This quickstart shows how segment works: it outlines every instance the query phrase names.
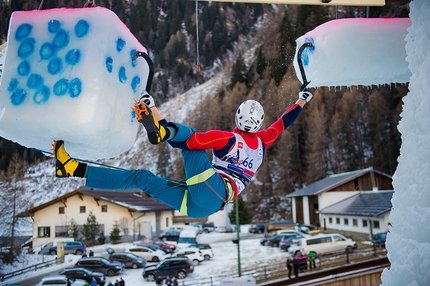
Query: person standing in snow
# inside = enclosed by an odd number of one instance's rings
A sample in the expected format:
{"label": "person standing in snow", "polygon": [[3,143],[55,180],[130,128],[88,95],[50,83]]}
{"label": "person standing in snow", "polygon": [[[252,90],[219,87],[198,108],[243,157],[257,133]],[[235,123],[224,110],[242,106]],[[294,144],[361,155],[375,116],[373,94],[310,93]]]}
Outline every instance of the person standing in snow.
{"label": "person standing in snow", "polygon": [[[205,217],[223,209],[226,204],[234,201],[249,183],[262,163],[266,149],[281,135],[281,133],[293,123],[302,110],[305,104],[311,100],[313,94],[307,90],[299,92],[299,99],[281,115],[282,116],[265,130],[260,130],[264,119],[264,110],[260,103],[254,100],[246,100],[238,107],[235,117],[236,128],[232,131],[211,130],[206,132],[197,132],[194,128],[174,122],[169,122],[163,117],[155,106],[153,98],[148,93],[144,94],[140,100],[136,101],[133,109],[136,113],[137,120],[146,128],[148,139],[152,145],[167,141],[172,147],[182,149],[182,155],[186,176],[184,180],[178,181],[158,176],[147,170],[121,170],[92,166],[72,159],[66,151],[62,140],[54,141],[53,150],[56,160],[56,177],[63,177],[73,176],[86,178],[86,187],[117,190],[137,188],[175,209],[184,215],[195,218]],[[213,149],[213,159],[211,163],[206,153],[205,149]]]}

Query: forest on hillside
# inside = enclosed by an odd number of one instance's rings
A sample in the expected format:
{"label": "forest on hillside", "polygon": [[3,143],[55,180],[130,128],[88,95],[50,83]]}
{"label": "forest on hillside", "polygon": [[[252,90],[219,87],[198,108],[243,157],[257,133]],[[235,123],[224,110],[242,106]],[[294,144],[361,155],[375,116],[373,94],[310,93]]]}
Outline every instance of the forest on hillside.
{"label": "forest on hillside", "polygon": [[[382,7],[351,7],[250,4],[238,3],[198,2],[199,22],[196,26],[195,2],[187,0],[168,1],[158,0],[97,0],[96,4],[113,10],[147,49],[154,62],[156,71],[151,92],[160,104],[207,80],[224,67],[231,67],[231,83],[226,86],[220,86],[216,96],[202,102],[190,119],[199,132],[211,129],[233,130],[235,109],[243,100],[251,98],[259,100],[265,108],[265,127],[272,123],[296,100],[300,84],[295,74],[292,62],[295,49],[295,39],[319,25],[335,18],[356,17],[408,17],[408,6],[389,1]],[[392,175],[396,169],[401,141],[397,128],[402,107],[402,99],[408,92],[407,86],[391,85],[376,87],[313,88],[314,98],[295,122],[267,152],[265,162],[260,169],[256,178],[245,193],[246,199],[256,221],[290,218],[288,203],[285,199],[286,194],[331,174],[365,168],[372,166],[377,170]],[[61,7],[82,7],[86,0],[49,0],[39,1],[17,0],[1,0],[0,40],[6,41],[8,21],[12,11]],[[6,170],[13,150],[9,141],[1,140],[0,145],[0,170]],[[161,166],[158,173],[179,178],[183,173],[180,168],[181,162],[175,162],[175,167]],[[238,44],[258,38],[258,46],[250,63],[243,57],[249,46]],[[19,152],[28,162],[35,162],[44,158],[38,153],[21,147]],[[269,24],[259,27],[263,15]],[[201,72],[197,72],[196,63],[201,64]],[[196,30],[198,25],[199,39],[197,43]],[[197,59],[197,44],[199,55]]]}

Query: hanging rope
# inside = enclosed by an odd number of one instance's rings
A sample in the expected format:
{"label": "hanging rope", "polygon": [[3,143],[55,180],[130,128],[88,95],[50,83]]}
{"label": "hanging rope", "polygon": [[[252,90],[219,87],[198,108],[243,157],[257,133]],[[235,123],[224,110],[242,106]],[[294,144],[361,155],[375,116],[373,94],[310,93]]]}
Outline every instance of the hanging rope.
{"label": "hanging rope", "polygon": [[200,69],[199,54],[199,27],[198,10],[198,0],[195,1],[196,5],[196,59],[197,65],[196,70],[198,75],[200,73]]}

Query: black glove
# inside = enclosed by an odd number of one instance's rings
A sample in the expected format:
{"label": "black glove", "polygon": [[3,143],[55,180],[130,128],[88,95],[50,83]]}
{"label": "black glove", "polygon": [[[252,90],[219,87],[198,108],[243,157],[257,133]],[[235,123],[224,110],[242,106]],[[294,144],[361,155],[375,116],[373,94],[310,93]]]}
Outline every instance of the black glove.
{"label": "black glove", "polygon": [[305,89],[304,90],[299,92],[299,99],[302,99],[306,101],[307,102],[309,102],[313,97],[312,93],[309,90]]}

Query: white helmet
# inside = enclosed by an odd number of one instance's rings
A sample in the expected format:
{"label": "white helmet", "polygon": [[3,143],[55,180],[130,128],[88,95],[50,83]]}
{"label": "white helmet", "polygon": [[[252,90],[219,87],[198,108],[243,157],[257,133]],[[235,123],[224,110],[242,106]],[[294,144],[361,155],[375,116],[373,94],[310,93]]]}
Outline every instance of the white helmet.
{"label": "white helmet", "polygon": [[242,131],[251,132],[255,132],[259,130],[262,125],[264,118],[264,112],[263,108],[260,103],[254,100],[245,100],[238,108],[235,117],[236,127]]}

